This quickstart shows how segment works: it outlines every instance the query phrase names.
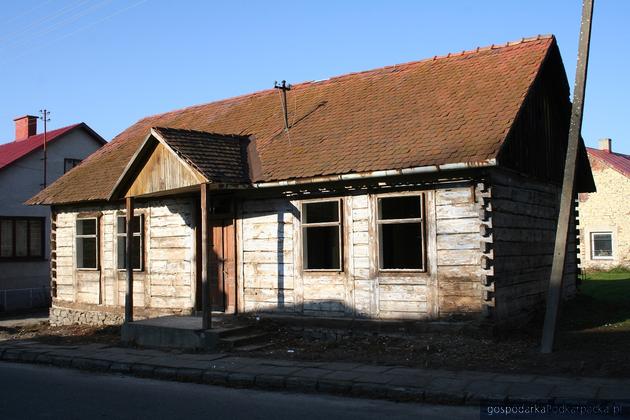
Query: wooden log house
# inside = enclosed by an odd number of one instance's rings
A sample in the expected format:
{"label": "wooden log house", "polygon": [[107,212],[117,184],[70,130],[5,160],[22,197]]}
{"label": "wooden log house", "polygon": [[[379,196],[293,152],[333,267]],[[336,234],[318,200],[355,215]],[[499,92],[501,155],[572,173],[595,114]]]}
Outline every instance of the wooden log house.
{"label": "wooden log house", "polygon": [[[30,204],[51,205],[53,218],[51,251],[53,300],[51,323],[122,323],[127,301],[127,317],[146,318],[168,315],[188,315],[212,310],[238,314],[281,314],[285,316],[381,320],[483,319],[498,325],[515,325],[528,319],[543,306],[550,269],[570,111],[569,88],[555,37],[543,36],[500,45],[296,85],[287,93],[285,109],[277,90],[268,90],[141,119],[83,163],[30,200]],[[565,271],[565,297],[575,293],[577,268],[575,229],[573,225]],[[595,190],[584,144],[580,145],[577,192]]]}

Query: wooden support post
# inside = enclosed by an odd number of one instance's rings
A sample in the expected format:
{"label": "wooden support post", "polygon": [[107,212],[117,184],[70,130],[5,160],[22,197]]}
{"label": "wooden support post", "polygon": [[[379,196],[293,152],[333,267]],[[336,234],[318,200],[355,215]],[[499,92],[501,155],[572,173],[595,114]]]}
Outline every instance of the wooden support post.
{"label": "wooden support post", "polygon": [[541,346],[541,353],[549,353],[553,352],[560,303],[563,289],[562,285],[567,246],[567,239],[570,226],[571,209],[575,207],[574,196],[574,187],[577,156],[582,123],[590,41],[593,7],[593,0],[583,0],[583,6],[576,75],[567,149],[565,162],[564,173],[553,260],[546,304],[546,309]]}
{"label": "wooden support post", "polygon": [[208,275],[209,259],[208,247],[209,243],[208,208],[208,184],[204,183],[201,186],[201,210],[200,214],[201,224],[201,270],[202,292],[202,329],[211,329],[211,304],[210,287]]}
{"label": "wooden support post", "polygon": [[125,310],[125,322],[129,323],[133,321],[133,271],[132,258],[134,250],[133,249],[133,230],[134,208],[134,202],[132,197],[126,197],[126,250],[125,248],[126,255],[126,281]]}

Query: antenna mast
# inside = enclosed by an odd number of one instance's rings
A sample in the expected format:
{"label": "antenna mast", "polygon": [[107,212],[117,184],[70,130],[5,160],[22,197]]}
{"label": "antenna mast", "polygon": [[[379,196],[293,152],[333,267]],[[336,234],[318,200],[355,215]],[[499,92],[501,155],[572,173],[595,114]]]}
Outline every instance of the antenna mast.
{"label": "antenna mast", "polygon": [[282,102],[284,119],[285,127],[285,131],[289,130],[288,110],[287,107],[287,97],[286,92],[290,90],[292,87],[289,83],[288,85],[284,79],[279,86],[277,81],[274,82],[274,88],[282,90]]}
{"label": "antenna mast", "polygon": [[47,122],[51,120],[48,117],[50,114],[49,110],[43,109],[39,111],[41,115],[39,118],[43,120],[44,130],[43,155],[43,185],[44,190],[47,186]]}

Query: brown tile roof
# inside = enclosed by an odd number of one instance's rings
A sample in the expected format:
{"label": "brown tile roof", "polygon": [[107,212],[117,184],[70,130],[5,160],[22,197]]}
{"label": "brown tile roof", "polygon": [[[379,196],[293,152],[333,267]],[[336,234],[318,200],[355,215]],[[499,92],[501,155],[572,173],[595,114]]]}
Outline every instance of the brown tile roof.
{"label": "brown tile roof", "polygon": [[240,136],[232,136],[189,130],[158,127],[152,127],[171,148],[187,162],[205,176],[209,181],[213,182],[242,184],[250,182],[246,152],[249,138]]}
{"label": "brown tile roof", "polygon": [[335,77],[322,81],[296,84],[288,94],[290,132],[285,134],[279,90],[271,89],[207,104],[194,106],[142,119],[124,131],[81,165],[32,199],[30,203],[47,204],[106,199],[129,160],[152,128],[158,126],[255,137],[261,165],[260,175],[252,181],[261,182],[462,162],[475,162],[495,158],[539,69],[555,41],[551,35],[409,63]]}

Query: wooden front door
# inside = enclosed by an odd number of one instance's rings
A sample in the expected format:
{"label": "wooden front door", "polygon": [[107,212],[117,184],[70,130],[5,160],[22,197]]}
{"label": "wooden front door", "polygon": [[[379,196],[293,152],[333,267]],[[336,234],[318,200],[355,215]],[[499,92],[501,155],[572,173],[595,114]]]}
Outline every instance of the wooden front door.
{"label": "wooden front door", "polygon": [[[210,283],[210,292],[213,311],[235,312],[236,304],[236,249],[235,226],[233,212],[233,205],[231,197],[226,196],[210,197],[208,209],[209,216],[208,221],[208,279]],[[197,275],[196,309],[200,311],[202,307],[201,260],[201,221],[198,217],[197,224]]]}
{"label": "wooden front door", "polygon": [[236,275],[235,252],[235,237],[234,222],[233,218],[211,218],[209,226],[211,231],[209,240],[213,243],[210,248],[209,267],[209,279],[211,283],[211,292],[212,310],[219,311],[233,312],[235,308],[235,281]]}

